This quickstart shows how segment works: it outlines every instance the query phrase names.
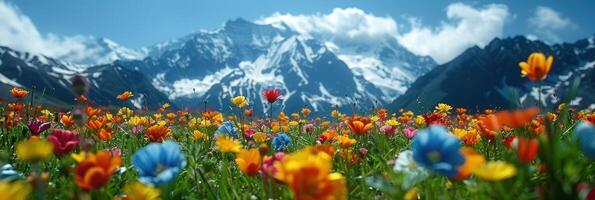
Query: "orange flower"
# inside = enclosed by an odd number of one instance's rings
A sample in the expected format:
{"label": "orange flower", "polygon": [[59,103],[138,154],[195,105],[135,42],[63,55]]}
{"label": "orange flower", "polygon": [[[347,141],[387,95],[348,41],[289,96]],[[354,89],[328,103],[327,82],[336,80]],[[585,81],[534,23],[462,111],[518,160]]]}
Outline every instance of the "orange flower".
{"label": "orange flower", "polygon": [[60,119],[60,121],[64,126],[69,127],[73,125],[74,123],[74,119],[72,115],[64,114],[63,114]]}
{"label": "orange flower", "polygon": [[10,91],[11,95],[15,97],[16,98],[20,99],[23,98],[28,95],[29,91],[27,91],[27,90],[15,87],[13,87]]}
{"label": "orange flower", "polygon": [[482,121],[483,128],[488,129],[492,131],[499,132],[504,127],[515,128],[519,128],[528,125],[531,121],[540,111],[535,107],[529,109],[514,111],[502,111],[492,114],[480,117],[481,123]]}
{"label": "orange flower", "polygon": [[172,112],[168,112],[170,113],[166,114],[166,118],[170,121],[175,121],[176,117],[176,114]]}
{"label": "orange flower", "polygon": [[121,158],[118,156],[112,156],[110,152],[106,150],[93,154],[88,154],[85,159],[78,163],[75,168],[75,183],[82,189],[87,191],[100,188],[107,184],[112,174],[114,173],[121,163]]}
{"label": "orange flower", "polygon": [[122,101],[127,101],[130,97],[134,96],[132,92],[128,91],[126,91],[117,96],[117,100],[118,99]]}
{"label": "orange flower", "polygon": [[238,152],[237,157],[235,160],[239,167],[241,171],[245,174],[249,176],[253,176],[258,174],[261,164],[262,159],[258,149],[253,148],[255,149],[248,149],[250,150],[243,149]]}
{"label": "orange flower", "polygon": [[302,115],[304,116],[308,116],[311,112],[311,110],[307,108],[303,108],[301,111]]}
{"label": "orange flower", "polygon": [[342,146],[342,147],[346,148],[351,146],[357,142],[355,139],[350,138],[347,136],[340,135],[342,136],[337,136],[336,138],[338,145]]}
{"label": "orange flower", "polygon": [[106,122],[105,118],[101,117],[100,118],[94,119],[89,120],[87,123],[87,127],[90,129],[94,130],[98,130],[103,127],[106,123]]}
{"label": "orange flower", "polygon": [[388,117],[388,113],[386,109],[382,108],[378,110],[377,113],[378,117],[383,120],[387,118]]}
{"label": "orange flower", "polygon": [[92,117],[98,115],[101,111],[101,109],[99,108],[94,108],[90,106],[87,106],[86,108],[86,112],[87,116]]}
{"label": "orange flower", "polygon": [[322,199],[346,199],[347,197],[345,178],[339,173],[334,173],[330,172],[332,167],[332,159],[327,153],[319,152],[311,150],[312,147],[307,147],[300,151],[284,156],[282,160],[274,162],[274,166],[277,170],[273,175],[276,179],[286,183],[294,194],[295,199],[301,200]]}
{"label": "orange flower", "polygon": [[244,114],[249,117],[251,117],[253,114],[253,109],[247,109]]}
{"label": "orange flower", "polygon": [[353,117],[349,119],[346,122],[352,132],[358,135],[365,135],[372,127],[372,120],[366,117]]}
{"label": "orange flower", "polygon": [[9,103],[8,106],[8,110],[16,112],[18,112],[24,109],[25,105],[26,104],[18,103]]}
{"label": "orange flower", "polygon": [[473,148],[468,147],[464,147],[460,149],[461,153],[465,156],[465,160],[464,164],[459,167],[458,172],[458,173],[453,179],[457,180],[461,180],[469,178],[472,173],[477,167],[482,166],[485,162],[485,158],[481,155],[477,153],[473,150]]}
{"label": "orange flower", "polygon": [[153,125],[146,130],[148,138],[151,142],[162,142],[166,136],[167,137],[170,133],[170,129],[163,125]]}
{"label": "orange flower", "polygon": [[539,144],[536,138],[526,138],[520,137],[516,139],[518,140],[518,146],[517,155],[518,159],[524,163],[528,163],[534,160],[535,159],[539,149]]}
{"label": "orange flower", "polygon": [[98,131],[97,136],[97,137],[103,141],[109,141],[113,136],[112,130],[110,129],[106,129],[102,128]]}
{"label": "orange flower", "polygon": [[521,69],[521,73],[522,77],[528,77],[532,81],[540,81],[545,79],[551,68],[553,61],[552,55],[547,57],[542,53],[533,52],[535,53],[530,54],[529,58],[528,58],[527,62],[520,62],[519,65]]}
{"label": "orange flower", "polygon": [[83,103],[87,101],[89,99],[84,95],[80,95],[80,96],[75,98],[75,100],[81,102],[79,103]]}

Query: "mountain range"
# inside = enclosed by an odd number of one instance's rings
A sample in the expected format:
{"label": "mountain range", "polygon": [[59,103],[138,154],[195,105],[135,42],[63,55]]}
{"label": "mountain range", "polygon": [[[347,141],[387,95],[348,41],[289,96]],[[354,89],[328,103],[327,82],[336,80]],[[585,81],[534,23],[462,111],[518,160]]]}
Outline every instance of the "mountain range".
{"label": "mountain range", "polygon": [[[465,107],[470,108],[475,112],[479,112],[485,109],[502,108],[514,108],[520,106],[536,106],[539,98],[539,84],[541,84],[541,105],[556,106],[565,98],[569,97],[569,92],[574,81],[580,81],[577,93],[569,101],[571,105],[580,108],[586,108],[595,109],[595,36],[572,43],[568,43],[549,45],[537,40],[530,40],[522,36],[512,38],[500,39],[496,38],[483,48],[475,47],[470,48],[451,61],[436,67],[431,71],[417,79],[405,93],[397,98],[389,107],[393,109],[403,108],[423,112],[432,110],[435,105],[442,102],[457,107]],[[532,52],[540,52],[554,57],[553,65],[547,78],[541,83],[530,82],[526,77],[521,77],[520,70],[518,63],[526,60]]]}
{"label": "mountain range", "polygon": [[[12,87],[31,89],[35,86],[38,93],[45,89],[44,96],[40,102],[53,105],[69,105],[74,103],[75,96],[69,88],[72,76],[79,75],[86,77],[89,83],[89,98],[99,105],[124,105],[137,108],[154,107],[167,102],[179,107],[202,107],[205,100],[210,108],[227,110],[231,105],[230,98],[239,95],[247,96],[255,113],[264,113],[268,107],[261,93],[270,88],[280,89],[283,97],[275,109],[282,109],[288,112],[295,112],[306,106],[317,112],[325,112],[336,106],[344,111],[369,110],[377,106],[387,105],[394,110],[401,107],[419,111],[427,111],[440,101],[457,106],[482,108],[510,107],[510,88],[519,88],[514,92],[520,96],[524,104],[531,104],[537,93],[535,85],[520,77],[518,62],[527,58],[529,52],[538,51],[556,56],[552,72],[543,87],[547,103],[554,104],[559,100],[553,94],[559,95],[575,78],[582,78],[583,86],[573,104],[583,107],[589,107],[593,101],[593,67],[595,58],[593,37],[570,44],[549,45],[522,37],[495,39],[484,48],[473,47],[448,63],[438,65],[430,57],[415,55],[400,45],[395,38],[388,37],[374,42],[333,41],[300,34],[283,24],[259,24],[240,19],[226,21],[220,30],[200,31],[175,39],[137,50],[127,49],[106,38],[100,38],[87,42],[97,53],[90,57],[72,55],[68,57],[54,58],[14,50],[9,47],[0,47],[0,96],[8,98],[8,90]],[[123,91],[132,91],[135,95],[130,102],[119,102],[115,97]]]}

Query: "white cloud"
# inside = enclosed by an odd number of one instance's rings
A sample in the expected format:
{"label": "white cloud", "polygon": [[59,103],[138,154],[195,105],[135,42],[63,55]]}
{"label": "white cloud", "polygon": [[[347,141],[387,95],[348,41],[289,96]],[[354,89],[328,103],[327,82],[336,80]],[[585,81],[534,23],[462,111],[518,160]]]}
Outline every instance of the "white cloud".
{"label": "white cloud", "polygon": [[428,27],[423,25],[419,19],[410,17],[409,22],[412,28],[407,32],[399,32],[397,21],[391,17],[379,17],[371,13],[367,13],[357,8],[336,8],[329,14],[297,15],[276,13],[269,17],[263,18],[256,22],[267,24],[279,24],[283,21],[291,28],[303,34],[321,37],[328,41],[335,41],[340,40],[354,42],[361,41],[365,42],[376,41],[382,41],[393,38],[410,51],[418,55],[430,56],[439,63],[447,62],[473,45],[484,46],[495,37],[501,36],[504,24],[510,16],[508,9],[505,5],[495,4],[488,5],[482,8],[476,8],[460,3],[455,3],[447,6],[447,20],[437,27]]}
{"label": "white cloud", "polygon": [[564,29],[577,27],[569,18],[564,18],[561,14],[549,7],[542,6],[538,6],[535,10],[532,17],[529,19],[529,23],[532,27],[537,29],[537,33],[536,31],[535,34],[540,34],[546,37],[553,42],[558,42],[561,40],[556,33],[556,31],[564,30]]}
{"label": "white cloud", "polygon": [[[22,13],[17,7],[12,5],[7,2],[0,0],[0,45],[9,47],[21,51],[25,51],[38,54],[42,54],[47,56],[66,60],[74,63],[87,64],[106,63],[121,58],[127,58],[125,53],[130,53],[126,48],[114,49],[115,50],[124,51],[124,53],[117,52],[113,53],[107,52],[106,47],[102,47],[94,37],[78,35],[67,37],[62,37],[50,33],[45,35],[40,33],[29,17]],[[116,48],[115,45],[107,48]]]}
{"label": "white cloud", "polygon": [[443,22],[439,27],[424,27],[418,19],[412,18],[410,21],[412,27],[410,31],[399,36],[398,39],[401,44],[414,53],[421,55],[428,55],[435,59],[438,63],[443,63],[449,61],[461,53],[468,48],[477,45],[482,47],[488,44],[493,38],[502,36],[503,27],[509,16],[508,8],[504,5],[498,4],[491,4],[479,9],[470,6],[462,3],[454,3],[447,6],[447,21]]}
{"label": "white cloud", "polygon": [[276,13],[271,16],[258,20],[257,23],[270,24],[278,24],[282,22],[286,24],[292,29],[302,34],[320,37],[331,40],[337,39],[341,40],[345,39],[357,41],[365,41],[383,39],[387,37],[393,37],[397,35],[397,23],[392,17],[380,17],[367,13],[357,8],[335,8],[330,14],[297,15]]}

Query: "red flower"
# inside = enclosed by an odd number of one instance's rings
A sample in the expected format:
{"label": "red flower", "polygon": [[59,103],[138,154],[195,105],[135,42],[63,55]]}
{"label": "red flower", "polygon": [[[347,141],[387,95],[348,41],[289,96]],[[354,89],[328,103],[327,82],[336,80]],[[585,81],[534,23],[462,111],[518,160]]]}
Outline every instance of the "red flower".
{"label": "red flower", "polygon": [[67,130],[53,129],[47,139],[49,141],[53,143],[54,145],[54,151],[55,155],[59,156],[68,153],[78,145],[80,141],[79,135],[77,133],[70,131]]}
{"label": "red flower", "polygon": [[263,95],[267,101],[267,102],[271,104],[275,102],[279,99],[280,95],[280,94],[279,90],[275,89],[268,89],[267,91],[263,93]]}
{"label": "red flower", "polygon": [[525,163],[528,163],[535,159],[538,151],[539,149],[539,145],[537,139],[533,138],[525,138],[519,137],[518,140],[518,147],[517,156],[519,160]]}

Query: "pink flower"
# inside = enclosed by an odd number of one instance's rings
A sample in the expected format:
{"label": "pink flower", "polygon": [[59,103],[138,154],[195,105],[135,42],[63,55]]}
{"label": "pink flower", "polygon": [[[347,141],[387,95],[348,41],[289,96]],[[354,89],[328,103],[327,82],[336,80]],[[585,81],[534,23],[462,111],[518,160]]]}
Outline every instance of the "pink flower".
{"label": "pink flower", "polygon": [[262,166],[263,176],[266,178],[272,177],[273,174],[277,171],[275,167],[274,166],[274,162],[277,161],[281,161],[285,155],[285,153],[283,152],[277,152],[271,157],[267,157],[263,162]]}
{"label": "pink flower", "polygon": [[49,141],[53,143],[54,145],[54,151],[55,155],[59,156],[67,153],[74,149],[79,144],[80,140],[79,135],[76,133],[71,131],[58,129],[53,129],[47,139]]}
{"label": "pink flower", "polygon": [[412,139],[416,134],[417,133],[417,129],[416,129],[412,127],[408,127],[404,129],[403,128],[403,132],[408,139]]}
{"label": "pink flower", "polygon": [[311,134],[314,132],[315,128],[316,127],[312,124],[307,124],[303,126],[303,131],[308,133]]}
{"label": "pink flower", "polygon": [[392,126],[388,125],[383,125],[385,126],[380,127],[380,131],[385,134],[385,135],[390,136],[394,135],[396,131],[396,128]]}

